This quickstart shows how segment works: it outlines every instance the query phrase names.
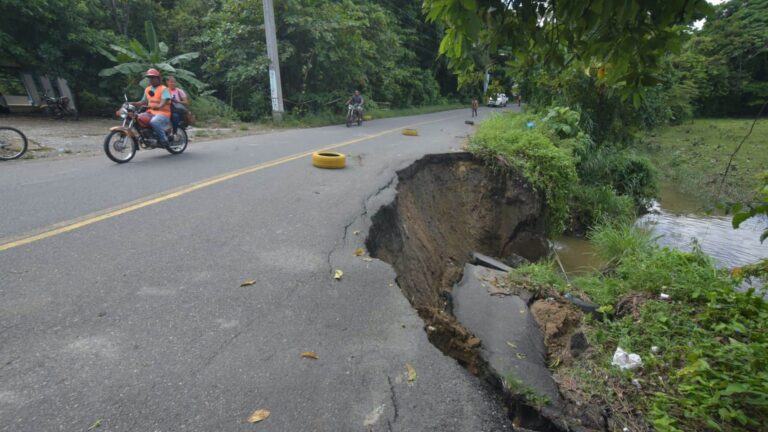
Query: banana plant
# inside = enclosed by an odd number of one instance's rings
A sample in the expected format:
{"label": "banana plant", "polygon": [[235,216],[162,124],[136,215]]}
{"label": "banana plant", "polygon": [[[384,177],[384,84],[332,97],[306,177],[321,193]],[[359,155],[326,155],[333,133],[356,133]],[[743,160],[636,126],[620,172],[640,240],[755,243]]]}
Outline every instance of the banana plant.
{"label": "banana plant", "polygon": [[145,35],[147,43],[147,48],[134,38],[123,46],[111,44],[110,48],[116,53],[113,54],[105,50],[99,50],[103,55],[116,64],[115,66],[101,70],[98,76],[107,77],[118,75],[124,75],[127,80],[126,90],[135,87],[144,87],[148,86],[148,80],[143,76],[144,72],[150,68],[157,68],[164,76],[173,75],[189,89],[190,87],[200,93],[208,86],[196,78],[195,74],[189,70],[180,68],[180,64],[194,59],[199,56],[199,52],[189,52],[168,58],[169,47],[164,43],[158,40],[152,21],[145,21]]}

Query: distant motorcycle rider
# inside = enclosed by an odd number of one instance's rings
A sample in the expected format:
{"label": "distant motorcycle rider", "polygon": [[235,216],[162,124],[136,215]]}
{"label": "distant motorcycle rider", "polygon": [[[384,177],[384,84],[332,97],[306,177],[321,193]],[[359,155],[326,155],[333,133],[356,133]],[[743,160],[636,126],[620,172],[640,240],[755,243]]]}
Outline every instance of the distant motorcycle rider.
{"label": "distant motorcycle rider", "polygon": [[150,124],[159,142],[164,146],[168,146],[169,144],[165,131],[169,126],[171,118],[171,103],[172,99],[169,90],[162,84],[161,75],[157,69],[151,68],[144,74],[149,80],[150,84],[145,90],[141,101],[133,103],[136,106],[149,106],[148,112],[153,115]]}
{"label": "distant motorcycle rider", "polygon": [[359,90],[355,90],[354,94],[350,98],[347,102],[348,105],[353,104],[355,108],[358,112],[361,117],[362,115],[364,99],[361,95]]}

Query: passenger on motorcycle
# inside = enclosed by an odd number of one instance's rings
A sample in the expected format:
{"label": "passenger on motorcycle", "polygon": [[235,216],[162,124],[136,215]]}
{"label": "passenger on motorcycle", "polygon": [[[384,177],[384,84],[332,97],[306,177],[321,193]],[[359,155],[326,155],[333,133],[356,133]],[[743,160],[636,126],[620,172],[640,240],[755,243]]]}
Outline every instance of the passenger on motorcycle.
{"label": "passenger on motorcycle", "polygon": [[144,75],[150,80],[150,86],[146,87],[141,101],[132,103],[136,106],[149,106],[148,112],[153,116],[150,121],[150,125],[160,143],[165,146],[169,145],[165,130],[169,127],[171,116],[171,95],[167,88],[162,84],[160,71],[151,67]]}
{"label": "passenger on motorcycle", "polygon": [[361,95],[359,90],[356,90],[354,93],[347,102],[348,105],[353,104],[359,115],[362,117],[363,113],[363,105],[364,101],[362,96]]}

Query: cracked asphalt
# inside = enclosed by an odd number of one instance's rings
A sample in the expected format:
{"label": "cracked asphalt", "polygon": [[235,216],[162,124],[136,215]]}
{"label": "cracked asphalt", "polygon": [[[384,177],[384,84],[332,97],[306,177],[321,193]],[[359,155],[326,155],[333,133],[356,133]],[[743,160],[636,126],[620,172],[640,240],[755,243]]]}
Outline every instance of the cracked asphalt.
{"label": "cracked asphalt", "polygon": [[[142,152],[130,163],[116,166],[103,156],[61,160],[19,161],[0,165],[0,246],[64,223],[74,229],[0,251],[0,431],[88,431],[145,431],[484,431],[511,430],[502,409],[475,378],[428,342],[422,322],[394,282],[395,275],[389,264],[354,256],[355,248],[363,247],[372,214],[395,196],[395,172],[427,153],[458,151],[471,130],[468,110],[372,121],[357,129],[340,126],[286,131],[191,145],[185,154],[176,157],[159,150]],[[336,150],[349,156],[345,170],[323,170],[312,167],[308,156],[269,166],[270,160],[359,139]],[[126,203],[140,202],[212,177],[259,165],[266,167],[120,213]],[[268,409],[272,416],[256,425],[245,421],[255,409]],[[419,137],[399,135],[399,128],[416,125]],[[417,378],[409,383],[406,362],[416,370]],[[316,351],[318,361],[300,357],[304,351]],[[345,272],[342,281],[332,279],[336,268]],[[252,278],[257,283],[243,288],[239,284]],[[110,217],[93,219],[111,208]]]}

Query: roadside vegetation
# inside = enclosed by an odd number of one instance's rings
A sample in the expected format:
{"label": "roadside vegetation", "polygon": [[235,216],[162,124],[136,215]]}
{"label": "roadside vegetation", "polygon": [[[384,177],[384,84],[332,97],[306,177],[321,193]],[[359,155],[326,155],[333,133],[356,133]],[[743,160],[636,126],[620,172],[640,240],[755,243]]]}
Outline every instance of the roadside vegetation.
{"label": "roadside vegetation", "polygon": [[[768,154],[763,141],[768,132],[765,104],[768,100],[768,50],[768,1],[730,1],[714,8],[702,30],[681,31],[670,45],[644,57],[648,63],[633,71],[632,61],[613,51],[611,60],[590,50],[603,50],[594,33],[578,38],[580,28],[601,31],[590,13],[604,2],[576,2],[576,6],[549,11],[572,32],[563,36],[556,21],[536,28],[553,37],[528,46],[506,39],[525,40],[519,33],[485,30],[474,33],[464,11],[440,9],[452,0],[428,0],[436,17],[458,22],[455,38],[466,37],[483,47],[499,47],[498,55],[483,66],[515,78],[528,104],[523,115],[498,115],[481,124],[467,148],[499,169],[517,168],[547,198],[550,234],[565,232],[585,235],[608,264],[590,274],[569,280],[554,262],[532,264],[512,271],[509,282],[537,290],[538,296],[568,307],[571,298],[596,303],[598,310],[567,331],[585,333],[590,348],[576,359],[550,351],[549,363],[565,397],[584,406],[599,406],[611,412],[609,430],[650,431],[760,431],[768,422],[768,304],[760,281],[768,276],[768,259],[733,269],[721,269],[697,248],[688,253],[658,246],[650,234],[632,225],[635,219],[658,194],[660,182],[669,182],[732,213],[734,228],[749,218],[768,216]],[[455,69],[470,81],[475,70],[476,45],[447,42],[444,51]],[[617,347],[641,356],[642,367],[624,371],[611,364]],[[754,130],[727,164],[754,124]],[[632,73],[648,76],[631,81]],[[635,55],[649,46],[629,50]],[[480,14],[507,13],[481,10]],[[760,239],[768,237],[768,226]]]}
{"label": "roadside vegetation", "polygon": [[[18,68],[67,78],[81,112],[87,115],[110,115],[123,100],[124,92],[133,101],[141,95],[142,73],[152,66],[176,77],[192,99],[192,110],[203,127],[229,122],[271,123],[271,102],[262,0],[179,0],[159,1],[14,0],[0,3],[0,94],[18,94]],[[346,112],[345,100],[357,89],[363,93],[369,113],[375,118],[450,109],[460,100],[468,109],[471,96],[481,97],[482,88],[479,84],[457,89],[457,78],[448,71],[446,59],[435,59],[444,27],[424,20],[420,2],[404,0],[380,0],[357,2],[350,0],[280,0],[274,2],[278,44],[287,125],[313,126],[337,123]]]}
{"label": "roadside vegetation", "polygon": [[[760,431],[768,416],[768,305],[741,272],[716,268],[712,260],[697,250],[689,253],[658,247],[646,232],[625,224],[601,224],[591,231],[590,236],[604,260],[611,263],[610,271],[593,273],[567,282],[552,264],[535,264],[517,269],[510,276],[512,281],[524,276],[547,295],[559,297],[568,294],[597,302],[600,306],[599,313],[585,316],[580,329],[586,334],[590,348],[575,361],[563,365],[560,358],[550,358],[557,381],[578,391],[566,391],[567,395],[580,401],[611,408],[616,426],[636,430],[681,431]],[[610,363],[617,347],[641,356],[642,368],[621,371]]]}

